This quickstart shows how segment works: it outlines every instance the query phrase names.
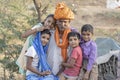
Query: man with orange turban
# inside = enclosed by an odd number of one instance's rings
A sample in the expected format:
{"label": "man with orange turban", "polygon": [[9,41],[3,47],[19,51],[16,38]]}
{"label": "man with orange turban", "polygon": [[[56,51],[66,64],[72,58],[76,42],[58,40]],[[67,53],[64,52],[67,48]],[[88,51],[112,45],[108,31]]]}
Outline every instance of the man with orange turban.
{"label": "man with orange turban", "polygon": [[69,8],[63,3],[58,3],[56,7],[55,14],[54,12],[54,17],[56,20],[56,29],[54,33],[55,34],[51,36],[51,39],[49,45],[48,52],[48,56],[47,58],[48,62],[52,69],[53,74],[56,74],[54,75],[58,74],[59,71],[61,67],[61,63],[64,61],[66,61],[66,59],[68,55],[67,56],[68,50],[68,43],[67,36],[70,31],[71,31],[70,26],[71,19],[72,20],[74,19],[74,15],[70,8]]}

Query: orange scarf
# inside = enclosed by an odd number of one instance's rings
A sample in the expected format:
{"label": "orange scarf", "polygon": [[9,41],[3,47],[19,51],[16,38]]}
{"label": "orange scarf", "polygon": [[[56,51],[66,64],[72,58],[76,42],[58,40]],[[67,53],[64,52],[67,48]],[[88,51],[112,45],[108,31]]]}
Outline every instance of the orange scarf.
{"label": "orange scarf", "polygon": [[66,61],[67,56],[67,52],[68,42],[67,37],[68,33],[72,30],[69,29],[65,30],[63,35],[62,36],[62,43],[60,43],[60,40],[58,28],[56,28],[55,33],[55,39],[57,46],[61,48],[62,52],[61,50],[62,54],[63,60]]}

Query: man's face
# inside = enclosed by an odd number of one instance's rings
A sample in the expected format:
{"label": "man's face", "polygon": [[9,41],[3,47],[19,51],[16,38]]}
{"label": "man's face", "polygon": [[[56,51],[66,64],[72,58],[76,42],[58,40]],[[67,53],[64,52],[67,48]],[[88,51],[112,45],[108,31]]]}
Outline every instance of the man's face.
{"label": "man's face", "polygon": [[60,31],[64,31],[65,29],[69,29],[70,27],[70,20],[66,19],[59,19],[59,21],[58,19],[56,23],[58,27],[58,28]]}

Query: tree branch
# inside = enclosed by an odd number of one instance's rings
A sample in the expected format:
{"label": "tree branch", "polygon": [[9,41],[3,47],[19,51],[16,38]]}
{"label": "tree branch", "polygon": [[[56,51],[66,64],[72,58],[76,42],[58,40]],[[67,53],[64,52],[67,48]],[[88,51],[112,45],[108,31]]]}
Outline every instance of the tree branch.
{"label": "tree branch", "polygon": [[34,4],[38,14],[38,21],[41,22],[41,9],[40,11],[41,7],[41,0],[33,0]]}

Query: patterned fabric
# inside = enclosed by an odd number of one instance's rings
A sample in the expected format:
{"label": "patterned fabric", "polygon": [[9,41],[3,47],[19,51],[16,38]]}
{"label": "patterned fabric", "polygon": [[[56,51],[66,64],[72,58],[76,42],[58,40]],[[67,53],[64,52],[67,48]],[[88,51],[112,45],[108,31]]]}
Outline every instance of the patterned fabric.
{"label": "patterned fabric", "polygon": [[55,14],[54,13],[54,18],[58,20],[59,19],[70,19],[70,20],[74,19],[74,15],[71,9],[68,8],[65,4],[66,3],[61,2],[63,3],[58,3],[56,7]]}
{"label": "patterned fabric", "polygon": [[[42,33],[38,32],[35,37],[34,41],[33,42],[33,46],[35,49],[37,53],[39,58],[38,69],[40,72],[41,71],[51,71],[51,70],[48,63],[47,64],[46,55],[47,57],[46,52],[48,48],[48,45],[44,46],[43,47],[40,39],[41,34]],[[28,80],[58,80],[58,78],[52,74],[51,75],[43,76],[38,76],[37,74],[35,75],[29,75],[25,78]],[[41,69],[40,71],[39,69]],[[40,67],[41,68],[39,68],[39,67]]]}
{"label": "patterned fabric", "polygon": [[25,77],[27,78],[25,79],[30,80],[58,80],[57,78],[55,79],[56,78],[52,75],[48,75],[43,77],[42,75],[41,77],[37,75],[29,75]]}

